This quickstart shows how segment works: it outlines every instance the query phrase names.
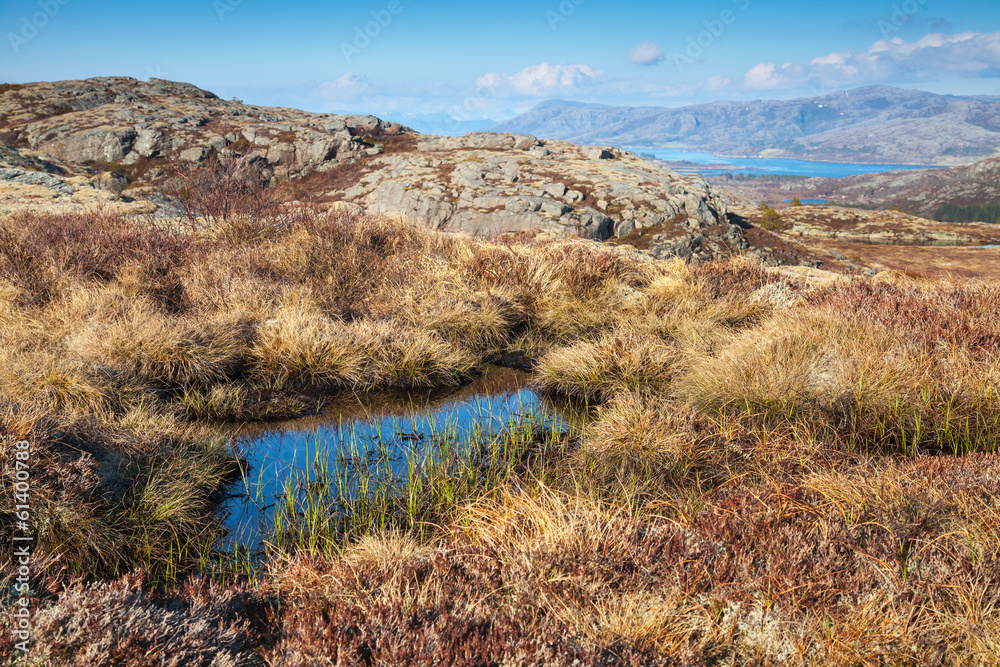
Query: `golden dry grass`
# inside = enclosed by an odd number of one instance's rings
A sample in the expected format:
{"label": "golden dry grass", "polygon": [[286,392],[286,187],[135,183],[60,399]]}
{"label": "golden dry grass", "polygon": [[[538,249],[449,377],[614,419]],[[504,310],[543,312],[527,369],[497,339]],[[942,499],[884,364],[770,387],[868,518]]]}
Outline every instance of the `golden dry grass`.
{"label": "golden dry grass", "polygon": [[[18,437],[38,442],[39,572],[117,574],[130,567],[177,568],[172,550],[190,549],[213,537],[212,502],[234,464],[223,443],[190,419],[245,413],[257,393],[364,391],[463,384],[489,359],[519,349],[536,362],[535,383],[546,392],[592,403],[589,423],[546,450],[549,435],[533,433],[502,482],[442,506],[431,529],[377,531],[324,553],[276,554],[258,591],[283,602],[245,642],[272,664],[354,664],[488,663],[619,664],[862,665],[906,664],[991,665],[1000,657],[1000,505],[1000,458],[1000,288],[995,283],[917,280],[898,275],[810,284],[806,277],[768,271],[746,259],[695,267],[580,240],[526,244],[480,241],[423,230],[398,219],[338,212],[291,212],[284,217],[184,235],[115,217],[0,220],[0,418],[5,498],[14,478],[8,455]],[[469,459],[463,480],[487,478]]]}
{"label": "golden dry grass", "polygon": [[585,340],[551,351],[539,360],[535,385],[543,390],[587,401],[600,401],[608,399],[621,392],[636,390],[640,388],[654,392],[662,392],[667,389],[681,362],[683,354],[679,346],[671,340],[623,329],[617,329],[602,335],[595,341]]}

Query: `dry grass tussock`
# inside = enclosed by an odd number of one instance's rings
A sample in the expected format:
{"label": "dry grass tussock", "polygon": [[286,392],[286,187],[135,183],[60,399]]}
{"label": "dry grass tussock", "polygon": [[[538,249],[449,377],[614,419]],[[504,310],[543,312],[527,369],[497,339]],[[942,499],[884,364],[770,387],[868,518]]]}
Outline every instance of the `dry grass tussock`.
{"label": "dry grass tussock", "polygon": [[[874,286],[858,282],[816,297],[816,302],[777,316],[737,335],[715,353],[693,361],[690,372],[677,382],[676,394],[707,410],[723,413],[747,413],[767,423],[790,422],[807,424],[817,431],[833,433],[863,447],[942,450],[954,453],[995,449],[1000,425],[1000,378],[995,343],[1000,327],[994,286],[981,286],[978,291],[958,295],[948,286],[935,286],[901,295],[889,286],[876,304],[859,303]],[[949,304],[953,300],[969,301],[969,306]],[[922,309],[932,314],[916,319]]]}
{"label": "dry grass tussock", "polygon": [[[211,545],[216,528],[212,497],[235,472],[235,465],[223,442],[205,436],[199,429],[178,424],[174,418],[134,411],[115,417],[82,415],[54,417],[40,409],[4,402],[0,414],[0,453],[3,457],[0,482],[3,492],[3,511],[13,517],[17,474],[15,463],[16,442],[26,439],[30,444],[31,516],[36,548],[33,572],[40,582],[68,575],[109,576],[141,566],[160,577],[179,567],[191,569],[193,562],[177,563],[172,553],[182,549],[195,559]],[[3,523],[3,532],[9,540],[15,529],[13,520]]]}
{"label": "dry grass tussock", "polygon": [[[40,609],[38,656],[72,665],[111,647],[129,665],[175,658],[204,663],[214,645],[223,664],[333,664],[994,665],[1000,662],[1000,506],[1000,287],[992,283],[852,279],[812,285],[741,260],[691,267],[588,242],[487,242],[429,232],[396,219],[297,209],[263,220],[237,218],[182,232],[108,216],[0,220],[0,473],[0,512],[11,512],[14,441],[32,440],[39,582],[58,603]],[[320,548],[289,540],[252,584],[167,586],[187,570],[204,569],[218,525],[211,509],[234,464],[225,447],[191,417],[262,416],[254,397],[330,392],[459,385],[489,360],[517,349],[532,357],[539,389],[590,403],[589,422],[568,434],[526,425],[516,442],[451,450],[446,467],[412,479],[402,495],[355,503],[365,529]],[[432,522],[380,521],[402,506],[432,508]],[[140,634],[129,613],[108,616],[109,608],[133,610],[149,633]],[[138,567],[151,579],[124,574]]]}
{"label": "dry grass tussock", "polygon": [[[280,597],[296,611],[287,615],[272,660],[312,662],[328,651],[346,665],[359,655],[373,655],[378,664],[414,663],[435,658],[462,664],[543,659],[548,664],[596,663],[601,655],[614,655],[618,664],[744,664],[769,665],[994,664],[999,650],[996,527],[982,524],[983,517],[996,514],[997,457],[971,454],[970,460],[888,464],[878,473],[892,483],[871,482],[868,461],[839,459],[838,472],[811,472],[800,485],[772,477],[768,486],[727,485],[692,500],[679,495],[653,512],[540,487],[530,491],[509,491],[464,507],[456,517],[454,529],[429,546],[397,534],[364,541],[331,558],[299,556],[279,566],[274,582]],[[936,494],[928,498],[927,466],[935,468]],[[968,469],[987,472],[988,480],[969,484]],[[423,639],[403,646],[396,637],[402,631]]]}
{"label": "dry grass tussock", "polygon": [[681,360],[681,350],[674,342],[652,335],[618,329],[604,334],[594,341],[584,340],[567,347],[552,350],[539,361],[539,379],[537,383],[541,389],[587,401],[602,401],[613,397],[618,393],[641,388],[657,392],[667,388]]}
{"label": "dry grass tussock", "polygon": [[[761,299],[754,317],[739,323],[714,318],[699,325],[718,329],[708,343],[675,336],[683,327],[641,324],[690,356],[664,377],[632,368],[632,383],[610,382],[597,416],[584,430],[580,448],[564,459],[558,489],[542,484],[503,488],[456,511],[449,529],[427,544],[404,534],[367,539],[333,556],[285,562],[275,572],[279,593],[304,611],[286,617],[274,660],[307,661],[332,650],[345,665],[360,654],[384,665],[437,658],[471,664],[488,660],[596,664],[610,654],[618,664],[861,665],[904,664],[993,665],[1000,657],[998,491],[1000,471],[993,414],[997,357],[982,352],[995,328],[992,285],[967,285],[963,298],[973,314],[958,331],[920,323],[926,334],[886,327],[885,318],[907,316],[894,305],[845,317],[844,309],[869,288],[868,282],[839,284],[778,307]],[[951,308],[956,286],[925,282],[902,296],[931,310]],[[544,358],[540,370],[566,355],[565,373],[589,362],[619,369],[595,350],[590,360],[572,355],[597,348],[594,341],[576,341]],[[403,649],[394,638],[401,630],[431,641]],[[667,280],[657,280],[644,289],[662,289]],[[744,294],[754,300],[768,284]],[[621,336],[620,325],[601,336]]]}
{"label": "dry grass tussock", "polygon": [[9,333],[0,352],[10,364],[50,369],[51,381],[31,384],[51,388],[49,399],[39,391],[10,391],[22,401],[69,409],[119,409],[140,399],[124,393],[170,400],[189,390],[208,391],[221,384],[242,383],[247,387],[285,390],[433,386],[461,383],[485,360],[513,346],[526,345],[537,351],[594,338],[602,349],[638,351],[634,367],[615,370],[626,387],[645,382],[628,377],[652,354],[654,364],[664,365],[671,346],[647,337],[690,324],[683,320],[700,306],[698,300],[679,308],[642,292],[670,270],[640,256],[586,242],[561,242],[533,245],[482,242],[425,231],[397,219],[359,216],[342,210],[323,213],[303,209],[256,223],[262,233],[225,235],[219,228],[181,232],[112,216],[7,219],[0,226],[6,244],[0,258],[4,327]]}
{"label": "dry grass tussock", "polygon": [[[233,467],[222,446],[188,423],[189,418],[281,416],[260,411],[263,404],[303,409],[296,392],[444,386],[465,382],[481,364],[511,347],[539,351],[590,332],[619,330],[638,291],[660,272],[653,262],[584,241],[531,245],[483,242],[430,232],[395,218],[296,209],[262,220],[230,214],[211,227],[189,226],[176,229],[108,214],[8,217],[0,222],[0,396],[14,415],[39,414],[39,460],[56,470],[65,465],[81,468],[66,480],[38,484],[39,494],[52,494],[51,521],[40,513],[57,570],[119,572],[138,564],[167,568],[171,552],[197,552],[194,543],[211,532],[210,499]],[[586,310],[591,314],[582,319],[569,315]]]}

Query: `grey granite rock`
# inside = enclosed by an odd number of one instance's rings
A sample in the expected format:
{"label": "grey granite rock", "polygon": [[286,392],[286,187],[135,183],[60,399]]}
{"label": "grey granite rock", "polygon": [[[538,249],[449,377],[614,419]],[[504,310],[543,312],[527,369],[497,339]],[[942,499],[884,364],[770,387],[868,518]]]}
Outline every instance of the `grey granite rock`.
{"label": "grey granite rock", "polygon": [[588,148],[585,152],[586,157],[590,159],[610,160],[614,158],[614,154],[609,150],[604,148],[597,147],[593,148]]}
{"label": "grey granite rock", "polygon": [[551,233],[600,240],[624,236],[642,228],[663,228],[672,239],[681,234],[695,239],[679,245],[673,254],[689,256],[701,247],[700,239],[727,233],[725,203],[698,177],[684,177],[624,151],[604,149],[615,159],[597,156],[592,149],[562,142],[549,142],[540,147],[534,137],[477,134],[454,138],[419,136],[415,149],[404,154],[382,154],[367,163],[366,173],[358,182],[332,195],[372,211],[399,213],[435,229],[483,235],[532,229]]}
{"label": "grey granite rock", "polygon": [[106,128],[102,127],[73,134],[47,142],[43,140],[37,144],[37,148],[46,151],[59,158],[76,162],[111,162],[121,159],[131,150],[131,146],[138,133],[130,128]]}
{"label": "grey granite rock", "polygon": [[0,168],[0,180],[17,183],[39,185],[64,194],[72,194],[74,191],[73,187],[56,177],[46,173],[16,169]]}

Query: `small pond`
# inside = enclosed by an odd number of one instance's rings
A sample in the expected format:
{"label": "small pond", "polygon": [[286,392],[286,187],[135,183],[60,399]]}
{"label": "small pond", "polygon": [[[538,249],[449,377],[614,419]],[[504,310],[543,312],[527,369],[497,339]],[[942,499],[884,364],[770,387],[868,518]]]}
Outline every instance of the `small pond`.
{"label": "small pond", "polygon": [[446,438],[459,442],[477,434],[501,430],[507,425],[521,419],[559,428],[582,419],[580,411],[568,405],[558,405],[529,389],[529,373],[490,365],[480,377],[466,386],[449,390],[337,395],[324,404],[319,415],[282,422],[226,426],[224,431],[234,450],[249,466],[244,478],[230,486],[230,496],[223,504],[226,526],[230,531],[226,544],[257,550],[283,499],[287,482],[292,476],[305,471],[318,455],[333,467],[359,449],[391,451],[395,475],[406,476],[407,456],[433,442]]}

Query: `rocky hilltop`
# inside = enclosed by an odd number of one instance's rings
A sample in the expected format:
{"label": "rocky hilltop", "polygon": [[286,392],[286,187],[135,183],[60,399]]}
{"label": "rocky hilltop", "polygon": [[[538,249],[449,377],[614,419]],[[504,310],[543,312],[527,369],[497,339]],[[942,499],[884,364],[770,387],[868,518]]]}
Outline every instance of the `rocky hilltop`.
{"label": "rocky hilltop", "polygon": [[881,213],[806,209],[778,225],[763,222],[754,201],[717,189],[698,176],[680,174],[625,150],[603,146],[586,146],[519,133],[473,133],[457,138],[420,134],[400,124],[364,115],[335,115],[225,101],[190,84],[115,78],[0,86],[0,212],[23,209],[66,212],[99,205],[128,214],[154,212],[172,215],[162,187],[176,170],[196,169],[224,150],[252,157],[286,200],[317,206],[337,205],[402,215],[436,230],[484,236],[504,234],[574,236],[629,245],[656,258],[679,257],[701,261],[744,252],[770,265],[801,265],[849,271],[873,270],[874,261],[844,261],[851,253],[826,246],[850,239],[853,225],[867,242],[873,234],[881,240],[922,243],[944,234],[948,243],[985,244],[985,231],[975,238],[915,217],[891,220],[889,235],[880,233]]}
{"label": "rocky hilltop", "polygon": [[257,152],[281,173],[293,177],[306,174],[322,165],[351,159],[383,150],[364,140],[366,136],[390,136],[404,132],[406,128],[368,116],[317,114],[292,109],[256,106],[221,99],[190,84],[151,79],[146,83],[122,76],[82,80],[5,85],[0,93],[0,140],[13,147],[27,149],[76,164],[94,164],[114,170],[123,168],[137,178],[173,159],[194,163],[204,161],[212,151],[229,147]]}
{"label": "rocky hilltop", "polygon": [[548,100],[528,112],[494,127],[494,131],[531,133],[541,137],[588,143],[701,150],[732,157],[782,157],[839,162],[901,164],[945,164],[969,162],[1000,153],[1000,97],[958,97],[879,86],[871,86],[814,97],[788,100],[726,101],[675,108],[621,107]]}
{"label": "rocky hilltop", "polygon": [[[723,256],[747,246],[740,227],[729,223],[725,204],[701,178],[680,175],[622,150],[542,141],[528,135],[473,133],[457,139],[420,134],[402,125],[371,116],[326,114],[229,102],[192,85],[155,79],[145,82],[123,77],[5,86],[0,93],[0,138],[6,146],[0,160],[7,167],[0,175],[7,189],[46,191],[56,204],[87,190],[116,190],[129,199],[142,200],[172,169],[204,162],[214,153],[227,149],[258,156],[297,199],[315,202],[344,201],[368,210],[400,213],[435,229],[482,235],[531,230],[605,240],[648,229],[656,232],[648,251],[659,256],[679,255],[701,258]],[[106,192],[93,197],[113,201]]]}
{"label": "rocky hilltop", "polygon": [[418,135],[411,150],[381,155],[364,162],[353,185],[325,193],[331,198],[357,204],[368,210],[396,212],[421,221],[435,229],[481,235],[534,230],[582,236],[597,240],[626,236],[638,230],[661,229],[663,242],[658,253],[724,254],[740,243],[741,230],[728,223],[726,204],[703,180],[679,175],[628,152],[612,148],[584,147],[560,141],[541,142],[531,135],[474,133],[457,138]]}

